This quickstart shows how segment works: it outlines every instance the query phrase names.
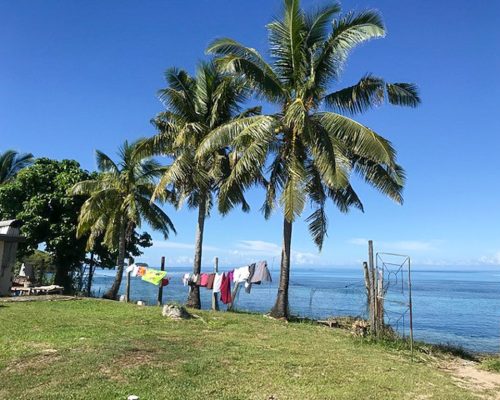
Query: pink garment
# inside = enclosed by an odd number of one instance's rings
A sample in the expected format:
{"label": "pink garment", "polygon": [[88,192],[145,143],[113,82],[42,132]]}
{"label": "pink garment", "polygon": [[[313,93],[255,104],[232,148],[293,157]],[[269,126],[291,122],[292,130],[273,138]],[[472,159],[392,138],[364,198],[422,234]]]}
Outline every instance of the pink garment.
{"label": "pink garment", "polygon": [[231,283],[232,281],[233,283],[234,275],[234,270],[232,270],[228,272],[227,275],[227,276]]}
{"label": "pink garment", "polygon": [[206,287],[208,282],[208,274],[204,273],[201,274],[200,282],[199,286],[204,287]]}
{"label": "pink garment", "polygon": [[221,286],[220,288],[221,300],[224,304],[228,304],[232,302],[231,295],[231,283],[232,279],[229,279],[229,273],[227,274],[224,273],[222,276]]}

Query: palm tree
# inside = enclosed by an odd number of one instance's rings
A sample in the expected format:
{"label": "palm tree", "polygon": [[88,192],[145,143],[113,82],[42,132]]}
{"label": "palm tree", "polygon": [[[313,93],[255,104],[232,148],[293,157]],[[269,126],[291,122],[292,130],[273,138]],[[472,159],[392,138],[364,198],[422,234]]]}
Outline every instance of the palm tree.
{"label": "palm tree", "polygon": [[79,182],[71,189],[72,195],[84,195],[89,196],[81,208],[76,235],[80,237],[90,232],[86,249],[91,250],[94,246],[96,239],[103,235],[103,243],[110,249],[118,249],[116,277],[110,289],[104,294],[103,298],[116,299],[121,283],[123,273],[126,248],[132,238],[135,228],[141,226],[142,221],[146,221],[152,228],[161,231],[166,239],[171,231],[176,232],[172,221],[158,205],[167,200],[171,200],[171,193],[166,191],[161,195],[156,195],[156,202],[151,201],[157,180],[165,170],[155,161],[148,158],[144,159],[137,152],[138,141],[131,143],[125,142],[118,151],[120,160],[117,165],[109,156],[100,151],[96,151],[97,166],[100,173],[97,179]]}
{"label": "palm tree", "polygon": [[[215,129],[236,118],[242,118],[259,113],[260,107],[242,111],[240,105],[248,97],[248,91],[242,79],[220,73],[212,63],[201,63],[197,69],[196,76],[192,77],[185,71],[174,68],[167,69],[165,75],[168,86],[159,92],[159,96],[166,106],[167,110],[159,114],[154,121],[159,133],[145,142],[142,146],[146,155],[163,155],[171,158],[172,162],[163,175],[155,191],[153,198],[162,194],[168,186],[177,193],[179,207],[186,201],[189,208],[198,210],[193,269],[193,273],[199,274],[201,270],[203,238],[205,221],[214,203],[214,196],[223,180],[229,175],[233,160],[230,148],[223,146],[217,148],[201,157],[195,158],[195,152],[199,144],[205,138]],[[225,200],[218,203],[218,209],[223,214],[236,204],[240,204],[243,211],[248,211],[249,207],[243,196],[243,191],[238,185],[234,185]],[[188,296],[187,305],[194,308],[201,308],[199,287],[192,286]]]}
{"label": "palm tree", "polygon": [[20,170],[32,164],[33,160],[33,155],[30,153],[23,153],[21,154],[13,150],[6,150],[4,153],[0,154],[0,185],[4,184],[14,178]]}
{"label": "palm tree", "polygon": [[301,215],[308,200],[314,210],[306,220],[315,243],[321,249],[327,230],[326,202],[329,198],[344,213],[352,207],[364,208],[350,182],[351,173],[357,173],[367,182],[398,203],[402,203],[402,191],[404,183],[404,171],[396,162],[396,153],[390,142],[367,127],[350,118],[379,105],[386,100],[391,104],[416,107],[420,101],[415,85],[406,83],[387,83],[382,79],[368,74],[352,86],[338,90],[331,89],[338,81],[349,53],[357,44],[386,35],[380,14],[371,10],[335,17],[341,8],[335,3],[313,12],[306,12],[300,8],[300,0],[284,0],[283,18],[268,23],[270,55],[270,63],[256,50],[229,38],[218,39],[210,45],[207,51],[217,57],[216,62],[223,72],[232,73],[248,82],[259,96],[278,106],[276,114],[251,116],[233,121],[214,131],[201,144],[197,153],[201,157],[227,143],[233,144],[238,160],[220,191],[222,196],[267,167],[266,198],[262,209],[267,219],[278,202],[284,213],[280,280],[277,298],[271,313],[274,317],[288,318],[288,292],[293,222]]}

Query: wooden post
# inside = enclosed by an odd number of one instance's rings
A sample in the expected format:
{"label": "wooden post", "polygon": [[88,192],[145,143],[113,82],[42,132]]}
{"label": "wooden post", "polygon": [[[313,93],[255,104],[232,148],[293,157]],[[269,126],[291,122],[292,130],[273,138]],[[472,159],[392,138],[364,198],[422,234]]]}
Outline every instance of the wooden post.
{"label": "wooden post", "polygon": [[237,296],[239,292],[241,284],[241,282],[237,282],[239,283],[236,283],[234,288],[231,294],[231,302],[228,306],[228,311],[232,311],[234,308],[234,303]]}
{"label": "wooden post", "polygon": [[366,293],[367,303],[367,309],[370,314],[371,310],[371,284],[370,275],[367,262],[363,262],[364,277]]}
{"label": "wooden post", "polygon": [[126,287],[125,302],[127,302],[127,304],[130,300],[130,282],[131,272],[127,272],[126,277]]}
{"label": "wooden post", "polygon": [[[218,298],[218,294],[216,293],[212,293],[212,310],[218,311],[219,309]],[[214,273],[218,274],[218,257],[215,257],[214,266]]]}
{"label": "wooden post", "polygon": [[413,361],[413,340],[414,342],[413,333],[413,316],[412,299],[412,295],[411,274],[411,263],[409,257],[408,260],[408,283],[409,297],[409,301],[408,306],[409,304],[410,332],[410,342],[412,359]]}
{"label": "wooden post", "polygon": [[370,299],[371,297],[370,306],[370,320],[371,334],[376,336],[377,330],[377,325],[376,327],[377,322],[376,297],[376,282],[374,262],[373,241],[369,239],[368,244],[368,257],[370,276]]}
{"label": "wooden post", "polygon": [[[160,285],[158,289],[158,292],[157,305],[160,306],[162,305],[163,289],[163,286],[161,282]],[[163,271],[165,270],[165,258],[163,255],[161,258],[161,265],[160,270]]]}
{"label": "wooden post", "polygon": [[88,279],[87,284],[87,296],[90,297],[91,293],[91,289],[93,276],[94,270],[94,254],[95,253],[91,252],[89,267]]}
{"label": "wooden post", "polygon": [[384,302],[383,279],[383,271],[379,271],[377,270],[378,274],[377,295],[377,335],[380,336],[383,334],[384,326]]}

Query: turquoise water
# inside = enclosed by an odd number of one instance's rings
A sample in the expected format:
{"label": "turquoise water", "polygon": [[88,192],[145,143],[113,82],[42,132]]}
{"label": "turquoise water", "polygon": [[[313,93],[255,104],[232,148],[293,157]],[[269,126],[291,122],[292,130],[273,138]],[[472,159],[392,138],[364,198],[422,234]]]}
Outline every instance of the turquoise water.
{"label": "turquoise water", "polygon": [[[433,343],[444,343],[458,345],[470,350],[482,352],[500,352],[500,269],[478,270],[456,270],[449,268],[438,270],[432,270],[416,267],[412,271],[413,322],[415,339]],[[292,313],[296,315],[317,318],[345,315],[366,316],[365,296],[362,269],[346,268],[297,268],[291,269],[290,304]],[[236,309],[251,311],[266,312],[273,306],[277,288],[278,272],[275,268],[271,273],[274,280],[272,284],[258,286],[254,285],[250,294],[241,291],[236,302]],[[187,295],[187,288],[182,285],[181,278],[182,274],[190,270],[186,268],[168,268],[168,275],[172,277],[170,285],[164,288],[164,302],[171,301],[184,302]],[[157,287],[142,281],[138,278],[131,278],[131,296],[133,300],[142,300],[150,304],[156,304]],[[408,334],[409,314],[401,315],[405,308],[396,304],[386,304],[386,320],[390,323],[402,334]],[[95,295],[102,293],[111,283],[114,275],[113,271],[96,271],[93,287]],[[201,288],[203,309],[210,307],[211,291]],[[406,298],[399,292],[398,284],[389,289],[394,298]]]}

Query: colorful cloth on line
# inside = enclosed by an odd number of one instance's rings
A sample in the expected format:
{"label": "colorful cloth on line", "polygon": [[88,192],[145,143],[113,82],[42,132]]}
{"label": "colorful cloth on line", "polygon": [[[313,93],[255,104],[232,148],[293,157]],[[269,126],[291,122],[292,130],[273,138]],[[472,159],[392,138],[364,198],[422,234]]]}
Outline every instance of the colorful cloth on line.
{"label": "colorful cloth on line", "polygon": [[208,286],[207,285],[208,279],[208,274],[204,273],[203,272],[200,276],[200,282],[199,286],[204,287]]}
{"label": "colorful cloth on line", "polygon": [[153,269],[147,269],[143,276],[142,275],[142,280],[151,283],[155,285],[160,285],[158,284],[162,283],[162,279],[165,278],[166,274],[167,274],[166,271],[162,271]]}
{"label": "colorful cloth on line", "polygon": [[222,278],[220,290],[221,296],[221,300],[224,304],[228,304],[232,302],[231,291],[231,280],[229,277],[229,273],[227,274],[223,273]]}

